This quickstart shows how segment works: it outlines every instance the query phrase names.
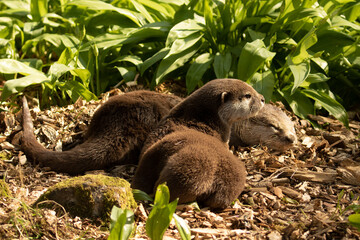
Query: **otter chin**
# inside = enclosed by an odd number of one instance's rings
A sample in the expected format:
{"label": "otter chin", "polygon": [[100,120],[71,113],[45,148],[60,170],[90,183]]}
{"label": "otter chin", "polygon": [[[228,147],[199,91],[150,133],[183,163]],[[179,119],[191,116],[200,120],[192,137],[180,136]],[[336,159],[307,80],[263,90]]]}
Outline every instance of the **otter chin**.
{"label": "otter chin", "polygon": [[234,79],[217,79],[209,82],[200,88],[172,109],[169,113],[148,136],[140,155],[139,165],[133,178],[132,187],[151,194],[159,184],[166,182],[169,188],[171,200],[179,198],[179,203],[197,201],[214,209],[221,209],[226,207],[237,198],[244,188],[246,175],[244,164],[228,150],[227,142],[229,141],[231,124],[239,119],[247,118],[257,113],[264,105],[264,97],[258,93],[249,85],[242,81]]}

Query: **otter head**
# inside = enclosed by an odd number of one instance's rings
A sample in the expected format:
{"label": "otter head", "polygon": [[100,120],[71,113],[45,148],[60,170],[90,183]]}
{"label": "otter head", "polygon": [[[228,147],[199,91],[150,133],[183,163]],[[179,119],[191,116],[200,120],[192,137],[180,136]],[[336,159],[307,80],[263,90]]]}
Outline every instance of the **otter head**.
{"label": "otter head", "polygon": [[258,113],[258,114],[248,119],[244,120],[238,122],[233,125],[232,134],[234,135],[238,135],[242,142],[248,145],[256,145],[260,144],[266,146],[271,149],[280,151],[284,151],[293,147],[297,142],[297,137],[295,131],[294,123],[290,119],[282,110],[270,104],[266,104]]}
{"label": "otter head", "polygon": [[236,91],[228,91],[230,92],[225,91],[221,93],[221,104],[218,113],[221,119],[225,122],[231,125],[233,123],[237,121],[251,117],[257,114],[257,113],[264,105],[265,100],[263,96],[254,90],[251,86],[244,82],[238,81],[240,83],[241,83]]}

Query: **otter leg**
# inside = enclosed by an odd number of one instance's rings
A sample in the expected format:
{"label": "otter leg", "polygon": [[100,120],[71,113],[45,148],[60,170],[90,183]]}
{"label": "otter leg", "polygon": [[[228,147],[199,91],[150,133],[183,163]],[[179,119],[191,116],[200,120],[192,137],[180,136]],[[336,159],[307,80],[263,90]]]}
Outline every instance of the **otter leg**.
{"label": "otter leg", "polygon": [[188,145],[176,153],[169,157],[167,162],[160,174],[155,186],[165,182],[169,188],[170,192],[170,199],[173,200],[179,197],[179,203],[184,203],[196,201],[198,196],[205,194],[210,190],[214,180],[216,168],[216,162],[207,155],[207,149],[202,148],[200,145],[195,144],[193,145]]}
{"label": "otter leg", "polygon": [[199,197],[197,201],[202,202],[207,206],[208,206],[212,209],[221,209],[225,208],[230,205],[230,203],[236,199],[243,190],[245,185],[246,173],[244,165],[241,161],[234,156],[230,155],[229,154],[229,158],[221,159],[219,162],[218,168],[215,177],[214,182],[211,189],[211,193]]}

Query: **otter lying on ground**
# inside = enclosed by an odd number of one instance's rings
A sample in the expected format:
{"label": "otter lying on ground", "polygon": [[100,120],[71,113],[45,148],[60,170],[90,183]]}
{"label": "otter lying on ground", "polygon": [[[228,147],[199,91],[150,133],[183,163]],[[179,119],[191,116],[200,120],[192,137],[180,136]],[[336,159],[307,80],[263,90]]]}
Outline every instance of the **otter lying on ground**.
{"label": "otter lying on ground", "polygon": [[229,79],[219,79],[211,81],[196,91],[171,110],[168,116],[161,120],[159,124],[147,139],[142,150],[138,167],[132,182],[132,187],[151,193],[158,184],[167,182],[172,200],[179,197],[179,203],[194,201],[201,202],[207,206],[217,209],[226,207],[241,193],[244,187],[246,173],[244,164],[228,150],[227,142],[229,141],[231,124],[239,120],[255,115],[264,105],[264,98],[249,85],[239,80]]}
{"label": "otter lying on ground", "polygon": [[142,146],[148,134],[169,111],[182,99],[176,96],[147,91],[136,91],[112,97],[102,106],[96,111],[92,119],[83,143],[67,151],[59,152],[52,151],[45,148],[37,141],[33,132],[33,126],[29,109],[25,96],[23,96],[23,129],[22,148],[27,157],[58,172],[65,172],[71,174],[79,174],[89,170],[104,169],[110,166],[131,163],[137,164],[139,154]]}
{"label": "otter lying on ground", "polygon": [[297,140],[294,124],[286,114],[280,109],[270,104],[266,104],[258,113],[258,114],[250,118],[238,121],[232,125],[230,141],[229,146],[243,146],[264,145],[273,150],[284,151],[293,147]]}

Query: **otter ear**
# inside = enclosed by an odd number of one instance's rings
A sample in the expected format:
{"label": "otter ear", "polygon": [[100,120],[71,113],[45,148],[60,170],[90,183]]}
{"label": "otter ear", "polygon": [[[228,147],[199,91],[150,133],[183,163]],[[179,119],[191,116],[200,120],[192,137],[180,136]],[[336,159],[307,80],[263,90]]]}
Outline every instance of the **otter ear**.
{"label": "otter ear", "polygon": [[231,95],[227,92],[222,92],[221,97],[221,102],[223,103],[227,102],[230,96]]}

